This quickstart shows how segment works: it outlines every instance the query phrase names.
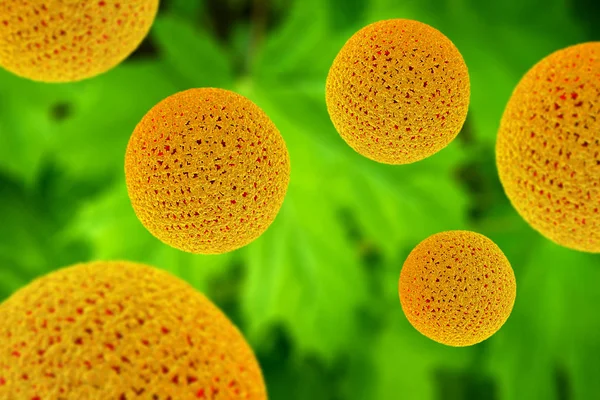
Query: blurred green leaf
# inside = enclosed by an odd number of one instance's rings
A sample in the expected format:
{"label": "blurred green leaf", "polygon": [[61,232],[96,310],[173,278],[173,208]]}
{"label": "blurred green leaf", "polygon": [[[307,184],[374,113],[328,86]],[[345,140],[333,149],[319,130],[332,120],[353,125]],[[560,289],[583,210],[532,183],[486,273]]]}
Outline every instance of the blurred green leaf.
{"label": "blurred green leaf", "polygon": [[[0,291],[0,297],[4,298],[19,286],[24,285],[34,278],[56,268],[74,263],[87,256],[88,250],[83,242],[76,237],[69,238],[65,236],[65,231],[72,219],[72,213],[84,199],[97,193],[95,188],[64,179],[64,175],[52,169],[44,168],[40,174],[32,189],[0,175],[0,204],[2,227],[0,231],[0,273],[6,277],[4,284],[7,291]],[[65,210],[67,204],[71,207]]]}
{"label": "blurred green leaf", "polygon": [[16,178],[21,179],[28,185],[32,184],[37,177],[43,162],[47,154],[50,140],[57,132],[57,121],[53,118],[52,111],[53,106],[65,96],[64,90],[59,86],[34,82],[18,77],[0,69],[0,86],[2,93],[0,97],[0,170]]}
{"label": "blurred green leaf", "polygon": [[[355,250],[346,238],[333,207],[321,208],[324,199],[316,189],[301,188],[300,182],[290,184],[288,198],[276,221],[262,237],[248,247],[247,252],[249,273],[243,302],[251,334],[260,335],[272,324],[280,322],[289,329],[300,351],[318,354],[330,362],[342,349],[350,346],[351,331],[356,330],[356,308],[364,299],[364,280],[355,255]],[[345,337],[340,337],[339,331],[346,332]]]}
{"label": "blurred green leaf", "polygon": [[427,14],[425,11],[427,0],[415,1],[379,0],[371,0],[367,12],[367,17],[368,23],[376,22],[376,21],[396,18],[413,19],[425,22],[422,17]]}
{"label": "blurred green leaf", "polygon": [[[405,397],[426,400],[439,398],[434,374],[441,369],[459,370],[465,368],[473,355],[473,348],[453,348],[436,343],[418,333],[405,319],[398,303],[395,313],[391,314],[394,318],[390,322],[390,326],[383,330],[380,338],[374,343],[372,354],[376,361],[375,388],[371,398],[384,399],[393,399]],[[443,395],[441,398],[450,398]]]}
{"label": "blurred green leaf", "polygon": [[192,1],[188,0],[171,0],[168,4],[168,12],[184,17],[189,17],[198,15],[199,12],[204,9],[205,5],[204,6],[205,0],[196,0]]}
{"label": "blurred green leaf", "polygon": [[[183,278],[195,287],[210,295],[209,281],[215,276],[224,274],[231,269],[233,255],[210,256],[198,255],[182,252],[162,243],[148,232],[135,215],[128,196],[124,181],[120,181],[93,202],[86,204],[77,212],[68,232],[69,237],[74,237],[89,243],[91,250],[91,260],[115,260],[122,259],[126,256],[126,260],[144,263],[162,268]],[[118,240],[114,238],[123,238]]]}
{"label": "blurred green leaf", "polygon": [[232,84],[233,76],[230,62],[226,53],[207,32],[198,29],[185,19],[170,15],[162,15],[157,18],[153,26],[152,35],[157,44],[161,56],[165,63],[169,66],[176,78],[185,83],[186,88],[197,87],[209,87],[230,88]]}
{"label": "blurred green leaf", "polygon": [[17,271],[18,265],[11,265],[2,259],[4,266],[0,271],[0,301],[4,301],[3,300],[26,284],[28,280],[23,278]]}
{"label": "blurred green leaf", "polygon": [[[554,2],[542,12],[536,12],[544,2],[539,0],[512,0],[502,3],[446,0],[440,3],[433,2],[440,12],[432,15],[430,23],[451,39],[461,52],[469,69],[471,81],[471,103],[469,112],[473,125],[475,134],[481,142],[494,143],[502,114],[512,92],[520,79],[533,65],[552,52],[582,40],[581,30],[573,19],[567,7],[567,3],[562,1]],[[512,14],[501,19],[496,16],[504,15],[506,9],[510,9]]]}
{"label": "blurred green leaf", "polygon": [[129,138],[137,124],[149,109],[161,100],[176,91],[176,86],[169,80],[168,71],[159,63],[146,61],[126,64],[92,80],[71,84],[65,87],[72,93],[71,114],[60,125],[52,139],[52,155],[58,164],[73,176],[91,179],[103,179],[107,181],[123,175],[125,151]]}
{"label": "blurred green leaf", "polygon": [[368,3],[361,0],[327,0],[329,15],[331,16],[332,26],[333,30],[338,30],[345,31],[349,29],[353,29],[362,23],[365,13],[368,8]]}
{"label": "blurred green leaf", "polygon": [[324,87],[324,79],[338,50],[336,43],[332,41],[327,18],[327,11],[320,0],[305,0],[294,2],[284,23],[273,34],[269,36],[256,56],[252,75],[258,83],[266,84],[270,83],[290,87],[302,86],[308,82]]}

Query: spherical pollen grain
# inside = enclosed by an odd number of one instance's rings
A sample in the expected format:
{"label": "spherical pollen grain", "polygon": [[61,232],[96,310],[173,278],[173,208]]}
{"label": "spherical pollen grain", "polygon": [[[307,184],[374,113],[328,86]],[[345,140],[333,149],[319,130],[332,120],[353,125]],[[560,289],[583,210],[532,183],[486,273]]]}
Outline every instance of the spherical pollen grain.
{"label": "spherical pollen grain", "polygon": [[433,27],[417,21],[402,19],[394,19],[377,22],[367,26],[353,35],[342,48],[332,64],[326,83],[326,101],[331,120],[343,139],[355,150],[362,155],[378,162],[390,164],[408,164],[427,158],[444,148],[456,137],[465,122],[470,98],[470,82],[467,68],[459,51],[449,39]]}
{"label": "spherical pollen grain", "polygon": [[0,399],[69,399],[114,400],[132,399],[193,400],[205,399],[224,400],[266,400],[266,390],[261,371],[253,352],[239,331],[215,305],[185,282],[161,270],[128,262],[94,262],[61,269],[38,279],[15,293],[0,306]]}
{"label": "spherical pollen grain", "polygon": [[0,66],[17,75],[37,81],[52,82],[73,82],[96,76],[109,70],[123,61],[138,47],[147,34],[155,18],[160,0],[0,0]]}
{"label": "spherical pollen grain", "polygon": [[508,318],[512,310],[516,295],[516,283],[514,273],[509,262],[498,246],[488,238],[480,234],[468,231],[447,231],[430,236],[415,247],[409,255],[402,268],[399,281],[399,294],[402,307],[407,319],[419,332],[433,340],[451,346],[467,346],[476,344],[490,337],[501,328]]}
{"label": "spherical pollen grain", "polygon": [[560,50],[546,57],[529,70],[517,85],[505,109],[498,134],[496,148],[496,157],[500,180],[509,199],[519,214],[536,230],[555,243],[576,250],[600,254],[600,42],[588,42]]}
{"label": "spherical pollen grain", "polygon": [[190,89],[173,95],[153,107],[135,128],[127,148],[125,161],[126,183],[134,211],[144,226],[156,237],[165,243],[187,252],[207,254],[225,253],[245,246],[260,236],[273,222],[281,207],[287,190],[290,172],[289,156],[282,136],[267,115],[257,105],[240,95],[225,89]]}

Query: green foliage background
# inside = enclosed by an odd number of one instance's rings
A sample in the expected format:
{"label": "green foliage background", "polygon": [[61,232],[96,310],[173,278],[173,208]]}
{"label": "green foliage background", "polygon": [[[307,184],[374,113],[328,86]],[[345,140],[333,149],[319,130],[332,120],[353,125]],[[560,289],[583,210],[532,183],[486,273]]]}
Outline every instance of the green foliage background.
{"label": "green foliage background", "polygon": [[[600,6],[595,0],[508,0],[502,1],[458,0],[163,0],[159,17],[143,46],[121,66],[95,79],[69,85],[47,85],[30,82],[0,71],[0,301],[39,275],[76,262],[99,259],[126,259],[148,263],[173,272],[206,293],[241,327],[260,358],[272,400],[443,399],[600,399],[600,257],[559,248],[538,235],[519,218],[504,195],[496,174],[493,149],[500,116],[514,86],[529,67],[550,52],[575,43],[600,39]],[[163,246],[141,226],[130,207],[124,182],[123,163],[125,146],[135,125],[152,105],[178,90],[207,86],[233,89],[255,101],[272,117],[288,144],[293,169],[287,199],[275,223],[259,240],[239,251],[220,256],[194,256]],[[412,18],[431,24],[451,38],[463,54],[471,73],[472,91],[470,114],[462,134],[448,148],[423,162],[399,167],[380,165],[357,155],[341,140],[329,120],[324,103],[324,81],[333,57],[351,34],[368,23],[387,18]],[[513,264],[518,284],[518,297],[512,316],[498,334],[478,346],[457,349],[439,345],[418,334],[403,317],[397,294],[397,281],[404,258],[416,244],[430,234],[449,229],[472,229],[487,235],[499,244]]]}

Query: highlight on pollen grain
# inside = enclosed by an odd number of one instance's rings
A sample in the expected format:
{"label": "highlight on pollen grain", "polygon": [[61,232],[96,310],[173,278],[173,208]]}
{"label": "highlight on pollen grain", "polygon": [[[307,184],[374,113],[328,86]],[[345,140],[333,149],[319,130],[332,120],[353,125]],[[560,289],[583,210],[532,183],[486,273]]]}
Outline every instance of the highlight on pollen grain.
{"label": "highlight on pollen grain", "polygon": [[203,88],[183,91],[166,98],[151,109],[136,127],[130,139],[126,152],[125,164],[126,182],[133,209],[141,222],[153,235],[168,245],[187,252],[206,254],[220,254],[243,247],[261,236],[274,220],[282,206],[289,182],[290,162],[286,145],[275,125],[261,109],[248,99],[236,93],[224,89]]}
{"label": "highlight on pollen grain", "polygon": [[19,76],[37,81],[50,82],[72,82],[94,77],[115,67],[131,54],[140,44],[147,34],[157,14],[159,0],[0,0],[0,66]]}
{"label": "highlight on pollen grain", "polygon": [[433,235],[418,244],[409,255],[402,268],[399,281],[399,292],[402,308],[408,320],[420,333],[437,342],[451,346],[470,346],[486,340],[499,330],[510,316],[516,297],[516,281],[511,265],[499,247],[488,238],[478,233],[467,231],[449,231]]}
{"label": "highlight on pollen grain", "polygon": [[142,396],[149,399],[235,399],[266,400],[267,396],[261,370],[253,353],[240,332],[215,305],[185,282],[161,270],[129,262],[93,262],[60,269],[36,280],[18,291],[0,305],[0,399],[133,399]]}
{"label": "highlight on pollen grain", "polygon": [[552,241],[568,248],[585,252],[600,253],[600,42],[589,42],[561,49],[549,55],[540,61],[527,72],[515,88],[503,114],[497,139],[496,157],[499,176],[507,196],[516,210],[533,228]]}
{"label": "highlight on pollen grain", "polygon": [[444,148],[457,136],[466,119],[470,96],[470,81],[467,67],[458,49],[443,33],[428,25],[418,21],[403,19],[393,19],[376,22],[358,31],[345,44],[333,62],[326,83],[326,101],[331,120],[342,138],[356,151],[364,156],[376,161],[389,164],[408,164],[427,158]]}

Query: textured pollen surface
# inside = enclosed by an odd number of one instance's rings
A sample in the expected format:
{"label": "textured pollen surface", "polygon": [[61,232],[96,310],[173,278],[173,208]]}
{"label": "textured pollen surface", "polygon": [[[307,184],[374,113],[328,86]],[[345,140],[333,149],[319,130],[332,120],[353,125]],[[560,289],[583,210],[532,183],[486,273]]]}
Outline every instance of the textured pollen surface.
{"label": "textured pollen surface", "polygon": [[499,176],[507,195],[518,212],[532,227],[551,240],[559,244],[576,250],[599,253],[600,249],[600,42],[589,42],[557,51],[536,64],[519,82],[509,101],[501,122],[496,147]]}
{"label": "textured pollen surface", "polygon": [[220,89],[191,89],[168,97],[151,109],[137,126],[128,145],[125,163],[126,179],[130,198],[136,214],[146,228],[159,239],[175,248],[194,253],[215,254],[227,252],[244,246],[260,236],[274,220],[283,202],[287,189],[290,171],[289,157],[285,143],[278,130],[265,113],[249,100],[235,93]]}
{"label": "textured pollen surface", "polygon": [[186,283],[164,271],[128,262],[95,262],[62,269],[39,279],[17,292],[0,306],[0,399],[7,400],[126,400],[140,399],[163,400],[266,400],[266,391],[259,365],[242,335],[216,306]]}
{"label": "textured pollen surface", "polygon": [[326,97],[329,114],[334,125],[344,140],[357,152],[375,161],[390,164],[406,164],[418,161],[430,156],[447,146],[461,130],[467,115],[470,93],[468,70],[460,53],[451,41],[439,31],[425,24],[410,20],[396,19],[377,22],[362,29],[351,37],[334,60],[326,82]]}
{"label": "textured pollen surface", "polygon": [[148,32],[154,20],[158,7],[159,0],[0,0],[0,66],[20,76],[38,81],[53,82],[68,82],[86,79],[107,71],[121,62],[136,49]]}
{"label": "textured pollen surface", "polygon": [[469,346],[480,342],[488,338],[498,331],[508,318],[512,310],[516,295],[516,284],[514,274],[509,262],[497,245],[485,236],[470,231],[450,231],[436,234],[424,240],[411,252],[404,264],[400,275],[399,291],[402,307],[409,321],[419,332],[433,340],[451,346]]}

